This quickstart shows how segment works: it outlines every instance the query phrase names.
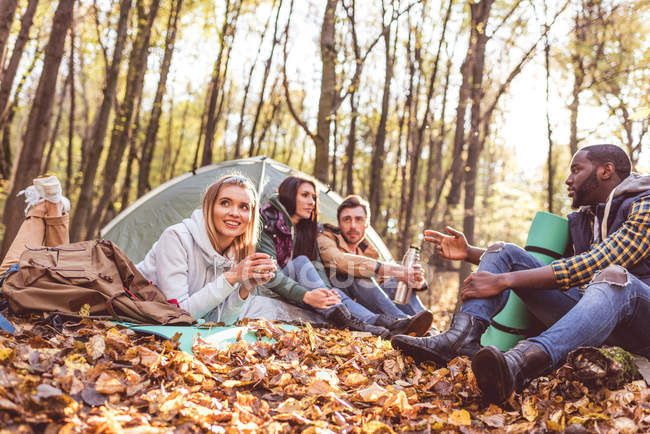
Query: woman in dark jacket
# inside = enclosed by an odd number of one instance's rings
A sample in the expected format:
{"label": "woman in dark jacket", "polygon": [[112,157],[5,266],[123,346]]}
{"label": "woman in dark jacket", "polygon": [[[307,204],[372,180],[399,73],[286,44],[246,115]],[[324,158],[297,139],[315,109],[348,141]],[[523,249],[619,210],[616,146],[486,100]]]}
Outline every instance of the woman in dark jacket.
{"label": "woman in dark jacket", "polygon": [[402,330],[407,325],[398,320],[374,313],[354,301],[343,291],[337,288],[331,288],[320,257],[316,239],[318,231],[318,199],[315,183],[308,179],[290,176],[279,185],[278,191],[261,210],[263,229],[258,245],[258,250],[275,258],[282,273],[278,273],[266,286],[290,302],[318,311],[336,326],[370,332],[384,337]]}

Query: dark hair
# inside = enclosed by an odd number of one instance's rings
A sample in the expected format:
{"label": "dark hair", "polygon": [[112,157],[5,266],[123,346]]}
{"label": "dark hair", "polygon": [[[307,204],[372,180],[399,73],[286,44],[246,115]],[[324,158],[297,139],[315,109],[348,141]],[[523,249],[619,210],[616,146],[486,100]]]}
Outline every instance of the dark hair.
{"label": "dark hair", "polygon": [[366,215],[366,219],[369,219],[370,215],[370,211],[368,202],[358,195],[348,195],[339,205],[337,209],[337,222],[340,218],[340,215],[343,210],[350,208],[362,207]]}
{"label": "dark hair", "polygon": [[[294,241],[294,258],[302,255],[306,256],[311,260],[317,259],[318,255],[318,249],[316,241],[317,234],[318,203],[317,198],[310,219],[302,219],[295,225],[296,231],[296,235]],[[311,180],[294,176],[288,176],[278,187],[279,201],[283,205],[290,216],[294,215],[296,211],[296,200],[299,188],[302,184],[307,183],[311,184],[317,193],[316,184]]]}
{"label": "dark hair", "polygon": [[598,165],[602,165],[608,163],[612,163],[618,176],[622,180],[628,177],[631,171],[631,163],[629,157],[623,149],[617,146],[609,144],[600,144],[583,147],[579,150],[586,152],[586,157],[592,162]]}

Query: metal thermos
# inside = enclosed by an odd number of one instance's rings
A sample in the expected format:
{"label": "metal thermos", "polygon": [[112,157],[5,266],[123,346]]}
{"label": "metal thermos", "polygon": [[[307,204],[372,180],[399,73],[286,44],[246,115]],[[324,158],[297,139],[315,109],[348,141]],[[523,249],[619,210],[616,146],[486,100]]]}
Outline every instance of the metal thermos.
{"label": "metal thermos", "polygon": [[[397,284],[393,301],[399,304],[407,304],[410,299],[412,290],[406,282],[400,281]],[[411,245],[404,256],[402,261],[402,265],[408,268],[410,268],[418,262],[420,254],[420,248],[416,246]]]}

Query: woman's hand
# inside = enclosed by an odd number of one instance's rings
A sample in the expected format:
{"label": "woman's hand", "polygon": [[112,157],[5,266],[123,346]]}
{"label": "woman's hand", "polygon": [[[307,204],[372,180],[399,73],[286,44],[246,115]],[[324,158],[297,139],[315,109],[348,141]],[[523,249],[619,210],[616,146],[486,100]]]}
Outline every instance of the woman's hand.
{"label": "woman's hand", "polygon": [[461,297],[463,302],[476,298],[487,298],[499,294],[507,288],[507,285],[504,274],[494,274],[483,271],[471,273],[464,281],[461,290]]}
{"label": "woman's hand", "polygon": [[315,308],[322,309],[326,309],[333,306],[341,303],[341,298],[337,291],[324,288],[318,288],[305,293],[303,298],[303,302]]}
{"label": "woman's hand", "polygon": [[445,230],[449,235],[444,234],[433,230],[424,230],[424,241],[430,242],[434,244],[435,250],[438,255],[446,259],[455,260],[463,260],[467,259],[469,250],[469,245],[465,236],[462,232],[457,231],[448,225]]}
{"label": "woman's hand", "polygon": [[244,284],[248,289],[258,285],[262,285],[271,280],[274,276],[274,272],[277,268],[274,260],[267,254],[258,252],[248,256],[238,263],[231,269],[224,274],[227,281],[232,285],[239,283]]}

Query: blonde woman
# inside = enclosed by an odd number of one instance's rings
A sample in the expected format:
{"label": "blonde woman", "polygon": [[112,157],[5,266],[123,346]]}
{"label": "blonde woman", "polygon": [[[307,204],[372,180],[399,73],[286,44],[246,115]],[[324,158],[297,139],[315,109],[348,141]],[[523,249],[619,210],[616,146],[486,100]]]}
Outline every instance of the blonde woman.
{"label": "blonde woman", "polygon": [[165,295],[169,301],[178,305],[195,317],[230,324],[237,320],[240,311],[254,286],[266,283],[274,276],[275,264],[269,255],[255,252],[258,233],[257,227],[258,211],[256,194],[250,181],[245,177],[234,175],[221,178],[208,188],[204,196],[202,208],[195,210],[189,218],[166,229],[137,267],[147,279],[151,280]]}
{"label": "blonde woman", "polygon": [[[251,182],[245,176],[225,176],[209,186],[203,199],[203,206],[192,213],[191,217],[166,229],[142,261],[137,266],[141,273],[164,293],[169,302],[176,304],[188,312],[194,317],[231,324],[238,319],[239,312],[254,287],[267,282],[274,276],[275,263],[268,254],[254,253],[258,235],[257,227],[258,211],[256,194]],[[60,182],[54,176],[34,179],[34,184],[25,190],[28,209],[27,216],[0,267],[2,273],[17,263],[26,246],[55,246],[68,243],[68,215],[69,203],[61,194]]]}

